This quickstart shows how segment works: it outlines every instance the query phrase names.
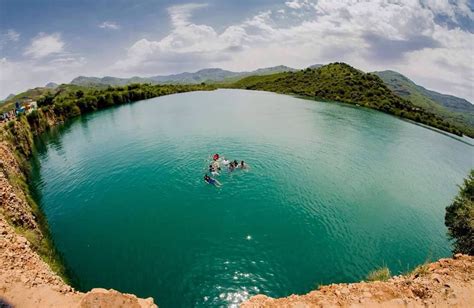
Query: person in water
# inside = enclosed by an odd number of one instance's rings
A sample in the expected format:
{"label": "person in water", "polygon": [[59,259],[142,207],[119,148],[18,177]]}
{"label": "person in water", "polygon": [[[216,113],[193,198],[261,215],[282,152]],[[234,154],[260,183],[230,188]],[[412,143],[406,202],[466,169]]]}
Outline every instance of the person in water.
{"label": "person in water", "polygon": [[211,185],[217,186],[221,186],[221,183],[217,180],[213,178],[212,178],[206,174],[205,174],[204,178],[205,182]]}
{"label": "person in water", "polygon": [[225,159],[225,157],[222,158],[222,163],[224,166],[228,166],[230,162],[229,160]]}
{"label": "person in water", "polygon": [[217,176],[215,175],[219,175],[218,171],[220,168],[219,169],[215,168],[216,167],[212,164],[210,165],[209,166],[209,171],[212,175]]}
{"label": "person in water", "polygon": [[218,170],[220,171],[221,170],[220,165],[218,161],[214,161],[212,162],[212,166],[216,171]]}
{"label": "person in water", "polygon": [[238,166],[242,169],[247,169],[247,166],[244,161],[241,161],[240,166]]}
{"label": "person in water", "polygon": [[213,155],[213,160],[216,161],[219,159],[219,154],[217,153]]}
{"label": "person in water", "polygon": [[230,162],[229,166],[229,170],[230,172],[234,171],[234,170],[236,166],[235,167],[234,162]]}

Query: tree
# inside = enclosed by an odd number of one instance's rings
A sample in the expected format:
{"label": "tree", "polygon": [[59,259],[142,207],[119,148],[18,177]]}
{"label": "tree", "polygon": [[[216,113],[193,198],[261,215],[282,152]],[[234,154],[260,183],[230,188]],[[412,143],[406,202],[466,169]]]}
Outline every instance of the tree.
{"label": "tree", "polygon": [[84,96],[84,92],[82,90],[78,90],[77,92],[76,90],[76,98],[80,99],[81,98]]}
{"label": "tree", "polygon": [[448,228],[448,234],[454,241],[454,253],[463,253],[471,255],[474,255],[474,168],[468,177],[464,181],[457,196],[453,201],[451,205],[446,208],[445,224]]}
{"label": "tree", "polygon": [[45,95],[39,98],[37,102],[39,107],[50,105],[54,104],[53,103],[54,98],[55,96],[51,93],[49,92]]}

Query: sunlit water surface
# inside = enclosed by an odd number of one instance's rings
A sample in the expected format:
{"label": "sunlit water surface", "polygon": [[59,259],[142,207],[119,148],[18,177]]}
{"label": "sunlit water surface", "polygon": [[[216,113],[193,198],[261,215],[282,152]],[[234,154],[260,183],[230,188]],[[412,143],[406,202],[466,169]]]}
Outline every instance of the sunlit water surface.
{"label": "sunlit water surface", "polygon": [[[259,293],[275,297],[307,292],[324,283],[357,281],[377,266],[386,265],[396,274],[427,260],[449,255],[450,250],[444,225],[444,209],[456,194],[457,187],[473,165],[473,147],[456,139],[375,111],[334,103],[315,102],[271,93],[234,90],[219,90],[211,92],[196,92],[156,98],[87,115],[41,136],[32,162],[34,171],[32,184],[48,219],[54,240],[72,273],[80,291],[96,287],[112,288],[146,297],[153,296],[160,307],[231,306]],[[216,152],[231,159],[244,160],[251,166],[249,171],[222,172],[218,179],[224,184],[220,189],[204,183],[202,179],[211,154]]]}

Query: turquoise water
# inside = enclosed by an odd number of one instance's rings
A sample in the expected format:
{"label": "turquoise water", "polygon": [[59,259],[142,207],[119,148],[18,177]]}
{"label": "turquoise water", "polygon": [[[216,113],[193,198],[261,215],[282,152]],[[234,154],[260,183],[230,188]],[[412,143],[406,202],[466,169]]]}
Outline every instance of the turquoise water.
{"label": "turquoise water", "polygon": [[[444,209],[457,192],[457,186],[473,166],[474,147],[450,137],[379,112],[335,103],[316,102],[270,93],[236,90],[219,90],[174,95],[152,99],[91,114],[75,120],[40,137],[34,159],[32,185],[45,212],[57,247],[64,257],[81,291],[96,287],[112,288],[146,297],[153,296],[160,307],[232,306],[255,294],[261,293],[276,297],[313,290],[320,283],[358,281],[377,266],[387,265],[396,274],[427,260],[449,255],[450,251],[444,224]],[[222,172],[218,179],[224,184],[220,189],[206,184],[201,180],[211,156],[215,151],[231,159],[244,160],[251,166],[249,171]]]}

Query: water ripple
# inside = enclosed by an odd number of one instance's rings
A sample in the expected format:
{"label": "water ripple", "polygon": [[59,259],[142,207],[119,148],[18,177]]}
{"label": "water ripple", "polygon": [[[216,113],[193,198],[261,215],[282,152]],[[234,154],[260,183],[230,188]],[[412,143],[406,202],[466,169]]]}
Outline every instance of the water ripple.
{"label": "water ripple", "polygon": [[[473,167],[473,148],[450,138],[383,114],[332,103],[321,103],[266,93],[220,90],[163,97],[90,115],[65,127],[64,131],[41,136],[33,181],[48,219],[55,242],[79,280],[78,288],[83,291],[98,285],[155,298],[160,307],[233,306],[258,293],[276,296],[307,292],[320,283],[358,280],[375,267],[386,263],[395,273],[427,258],[450,254],[443,224],[444,207],[450,202],[467,171]],[[220,188],[205,184],[202,179],[215,152],[229,159],[248,162],[250,169],[230,172],[224,168],[217,177],[222,184]]]}

